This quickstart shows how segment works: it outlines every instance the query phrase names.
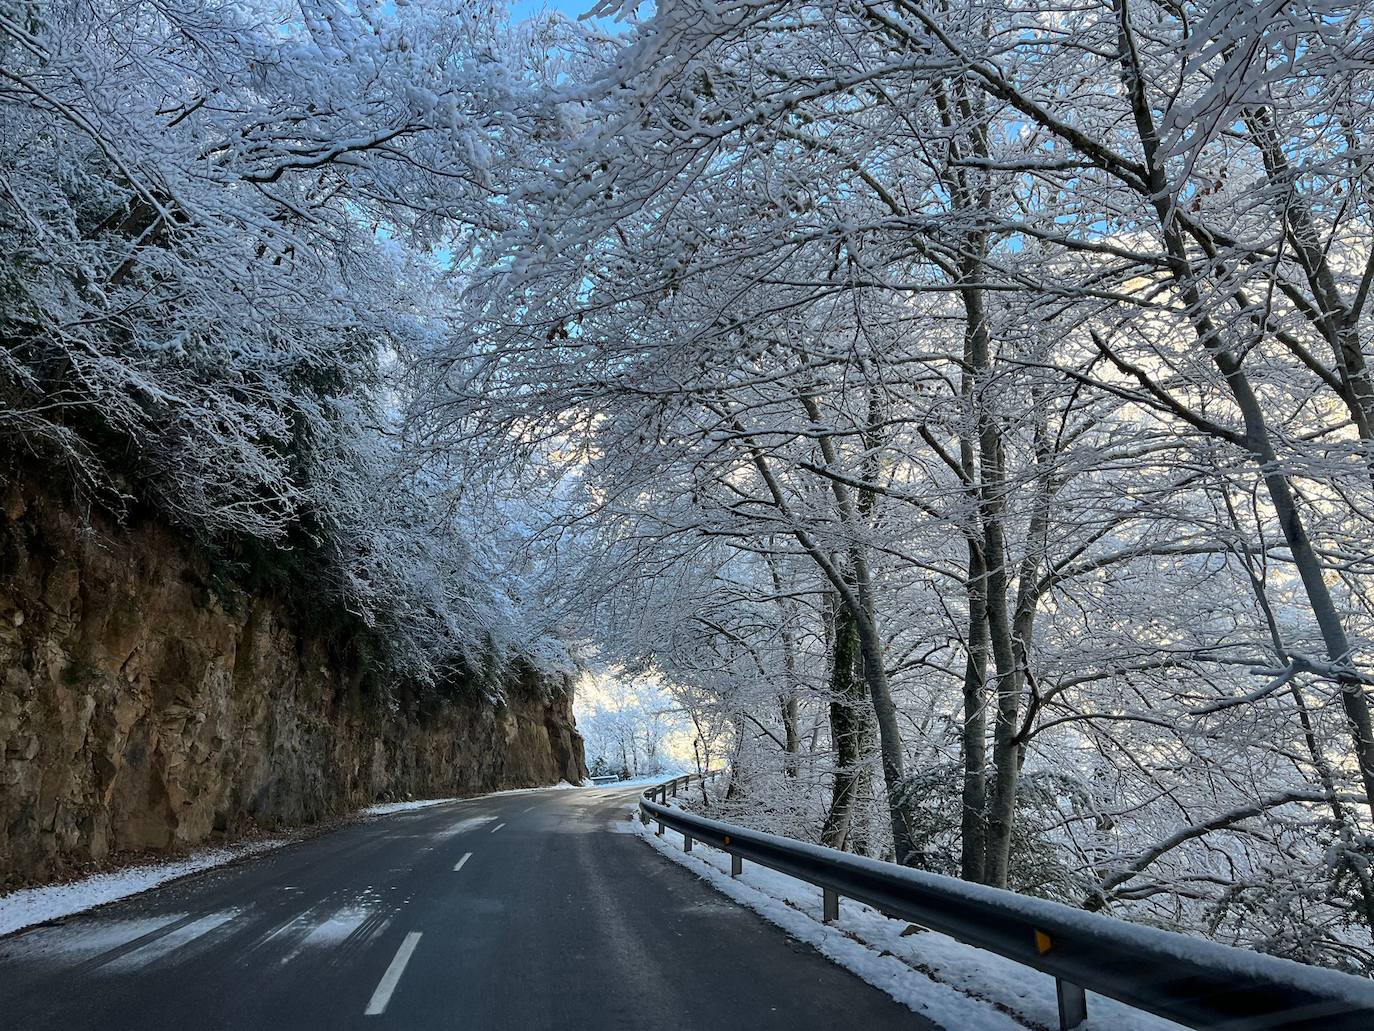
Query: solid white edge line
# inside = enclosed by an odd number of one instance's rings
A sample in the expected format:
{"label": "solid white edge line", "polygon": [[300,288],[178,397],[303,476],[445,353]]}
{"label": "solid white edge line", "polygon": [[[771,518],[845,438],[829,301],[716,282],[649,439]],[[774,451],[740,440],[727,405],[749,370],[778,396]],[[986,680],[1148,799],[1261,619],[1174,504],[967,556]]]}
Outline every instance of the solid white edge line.
{"label": "solid white edge line", "polygon": [[421,937],[421,932],[409,932],[406,936],[374,992],[365,1011],[365,1015],[379,1015],[384,1013],[392,995]]}
{"label": "solid white edge line", "polygon": [[456,872],[460,870],[472,855],[473,853],[469,852],[463,855],[458,862],[454,865],[453,870]]}
{"label": "solid white edge line", "polygon": [[491,829],[491,833],[495,833],[507,825],[504,822]]}

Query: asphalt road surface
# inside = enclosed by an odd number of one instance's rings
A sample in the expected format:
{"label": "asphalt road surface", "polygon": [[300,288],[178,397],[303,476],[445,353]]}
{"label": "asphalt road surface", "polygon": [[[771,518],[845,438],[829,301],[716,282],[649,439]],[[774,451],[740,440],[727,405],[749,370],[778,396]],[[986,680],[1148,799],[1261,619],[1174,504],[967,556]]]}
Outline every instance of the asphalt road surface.
{"label": "asphalt road surface", "polygon": [[934,1026],[723,896],[625,831],[624,816],[635,795],[623,788],[512,792],[389,815],[356,824],[81,915],[0,939],[0,1030],[9,1031],[304,1028],[507,1029],[857,1029],[920,1031]]}

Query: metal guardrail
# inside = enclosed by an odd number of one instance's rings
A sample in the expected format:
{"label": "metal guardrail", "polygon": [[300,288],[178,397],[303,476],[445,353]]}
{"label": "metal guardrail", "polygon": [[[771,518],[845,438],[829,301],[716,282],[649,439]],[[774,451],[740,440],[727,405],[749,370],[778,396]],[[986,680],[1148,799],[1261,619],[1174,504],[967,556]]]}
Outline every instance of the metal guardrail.
{"label": "metal guardrail", "polygon": [[695,781],[703,781],[717,776],[721,770],[709,770],[704,773],[696,773],[680,776],[651,786],[643,791],[643,798],[652,801],[656,795],[659,802],[665,804],[670,792],[673,797],[678,795],[679,788],[684,788]]}
{"label": "metal guardrail", "polygon": [[1374,981],[1082,911],[1062,904],[916,870],[717,821],[667,806],[667,796],[699,777],[693,774],[647,788],[640,801],[641,820],[682,832],[686,852],[698,840],[732,856],[732,876],[740,876],[745,859],[821,887],[825,922],[838,919],[840,897],[856,899],[881,911],[1055,976],[1062,1031],[1079,1027],[1087,1018],[1085,989],[1194,1028],[1221,1031],[1374,1031]]}

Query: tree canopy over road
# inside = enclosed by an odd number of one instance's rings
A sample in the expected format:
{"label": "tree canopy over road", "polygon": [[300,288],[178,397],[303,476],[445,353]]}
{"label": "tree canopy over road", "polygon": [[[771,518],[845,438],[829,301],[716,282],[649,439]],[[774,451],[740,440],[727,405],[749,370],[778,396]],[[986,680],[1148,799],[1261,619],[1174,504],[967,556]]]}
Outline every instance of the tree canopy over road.
{"label": "tree canopy over road", "polygon": [[581,23],[553,13],[517,22],[495,3],[59,1],[0,14],[0,434],[63,470],[81,498],[130,513],[147,506],[173,520],[241,576],[304,577],[375,630],[381,663],[433,678],[457,655],[518,656],[661,676],[708,762],[722,749],[732,765],[731,816],[767,829],[1317,963],[1374,968],[1374,735],[1369,709],[1374,650],[1374,383],[1369,372],[1374,276],[1374,31],[1366,3],[1269,0],[941,0],[677,0],[654,7],[601,0]]}

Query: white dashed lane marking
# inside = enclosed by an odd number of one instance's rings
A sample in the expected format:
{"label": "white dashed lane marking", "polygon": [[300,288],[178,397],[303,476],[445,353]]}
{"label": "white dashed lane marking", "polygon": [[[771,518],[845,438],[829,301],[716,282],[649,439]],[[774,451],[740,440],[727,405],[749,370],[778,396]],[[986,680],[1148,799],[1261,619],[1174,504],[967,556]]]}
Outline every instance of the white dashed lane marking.
{"label": "white dashed lane marking", "polygon": [[365,1011],[365,1015],[379,1015],[384,1013],[392,995],[421,937],[421,932],[410,932],[406,936],[374,992]]}
{"label": "white dashed lane marking", "polygon": [[454,865],[453,870],[456,872],[461,870],[473,853],[469,852],[463,855],[458,862]]}

